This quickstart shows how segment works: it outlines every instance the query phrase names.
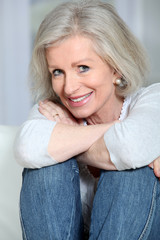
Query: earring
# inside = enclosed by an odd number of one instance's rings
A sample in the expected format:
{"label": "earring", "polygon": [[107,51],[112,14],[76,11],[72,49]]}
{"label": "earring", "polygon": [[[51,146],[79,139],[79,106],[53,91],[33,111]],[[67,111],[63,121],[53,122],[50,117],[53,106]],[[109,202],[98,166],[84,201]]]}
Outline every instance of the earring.
{"label": "earring", "polygon": [[120,86],[122,84],[122,80],[120,79],[116,79],[115,82],[116,85]]}
{"label": "earring", "polygon": [[123,78],[118,78],[120,79],[116,79],[115,82],[115,83],[119,88],[124,89],[126,88],[128,84],[126,80]]}

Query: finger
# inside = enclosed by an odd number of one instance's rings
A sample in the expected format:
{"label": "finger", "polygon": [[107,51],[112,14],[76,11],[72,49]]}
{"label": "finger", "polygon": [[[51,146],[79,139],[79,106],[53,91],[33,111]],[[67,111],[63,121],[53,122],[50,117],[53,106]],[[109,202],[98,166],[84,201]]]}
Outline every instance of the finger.
{"label": "finger", "polygon": [[55,111],[60,115],[64,114],[63,113],[63,112],[60,106],[59,105],[54,103],[50,101],[48,101],[46,105],[46,107],[47,107],[49,111]]}
{"label": "finger", "polygon": [[42,111],[45,110],[43,113],[43,114],[47,114],[45,113],[48,112],[47,117],[48,115],[48,114],[53,117],[57,114],[59,114],[57,111],[57,109],[56,104],[52,103],[49,101],[46,103],[44,103],[39,106],[42,108]]}
{"label": "finger", "polygon": [[53,121],[57,122],[61,122],[61,120],[59,116],[59,114],[57,114],[53,117]]}
{"label": "finger", "polygon": [[45,103],[39,106],[39,111],[49,120],[59,122],[61,121],[61,117],[57,111],[57,107],[56,109],[51,107],[54,107],[52,106],[57,104],[54,104],[50,106],[49,102],[48,102],[46,103]]}
{"label": "finger", "polygon": [[153,163],[154,167],[154,172],[157,177],[160,178],[160,157],[156,158],[158,159],[155,159]]}
{"label": "finger", "polygon": [[38,105],[40,106],[43,105],[43,101],[39,101]]}
{"label": "finger", "polygon": [[148,165],[148,166],[153,169],[154,167],[153,162]]}
{"label": "finger", "polygon": [[39,112],[43,115],[49,120],[50,120],[54,121],[54,117],[57,113],[55,111],[54,115],[53,113],[51,114],[48,110],[48,109],[42,107],[44,106],[39,106]]}
{"label": "finger", "polygon": [[38,104],[40,106],[41,106],[49,101],[50,100],[46,99],[42,101],[41,99]]}
{"label": "finger", "polygon": [[46,103],[41,101],[39,105],[41,113],[47,117],[47,119],[54,121],[62,122],[71,125],[77,125],[77,121],[65,107],[59,104],[56,104],[51,101],[47,101]]}
{"label": "finger", "polygon": [[63,106],[59,104],[56,104],[50,101],[46,104],[51,108],[49,109],[53,109],[56,110],[58,114],[59,114],[61,118],[66,117],[70,117],[71,115],[71,113]]}
{"label": "finger", "polygon": [[43,101],[42,105],[48,109],[48,111],[52,113],[52,110],[56,111],[59,115],[61,119],[65,117],[73,119],[73,117],[69,111],[68,110],[68,109],[63,106],[64,105],[58,104],[56,102],[56,104],[51,101],[47,100],[48,101]]}
{"label": "finger", "polygon": [[46,99],[42,101],[43,103],[44,104],[50,101],[48,100],[50,99]]}

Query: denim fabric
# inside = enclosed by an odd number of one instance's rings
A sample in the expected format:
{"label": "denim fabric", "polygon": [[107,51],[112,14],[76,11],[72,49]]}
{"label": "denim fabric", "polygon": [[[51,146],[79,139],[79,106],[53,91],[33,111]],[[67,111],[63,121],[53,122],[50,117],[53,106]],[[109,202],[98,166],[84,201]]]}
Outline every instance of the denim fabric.
{"label": "denim fabric", "polygon": [[98,185],[96,194],[94,200],[92,212],[90,232],[90,240],[156,240],[160,239],[160,226],[159,228],[160,220],[160,184],[158,179],[154,175],[153,170],[147,167],[134,170],[130,170],[118,172],[119,171],[102,171],[100,179]]}
{"label": "denim fabric", "polygon": [[[160,184],[158,180],[154,175],[153,170],[148,167],[142,169],[122,171],[102,171],[94,201],[92,212],[90,234],[89,240],[156,240],[160,239]],[[80,195],[79,178],[78,166],[76,160],[72,159],[63,163],[44,168],[31,170],[25,169],[23,175],[23,182],[20,199],[21,221],[23,233],[23,239],[28,240],[84,240],[82,215]]]}
{"label": "denim fabric", "polygon": [[82,236],[83,232],[82,213],[81,206],[79,180],[79,169],[76,160],[72,159],[63,163],[52,166],[39,169],[24,169],[23,176],[23,181],[20,199],[21,222],[23,234],[23,239],[30,240],[69,240],[73,239],[79,240],[84,238]]}

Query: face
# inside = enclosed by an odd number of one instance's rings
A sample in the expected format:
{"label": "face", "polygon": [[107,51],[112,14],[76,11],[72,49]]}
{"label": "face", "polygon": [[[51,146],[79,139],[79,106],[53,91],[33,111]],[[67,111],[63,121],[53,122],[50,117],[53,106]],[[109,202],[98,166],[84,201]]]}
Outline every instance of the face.
{"label": "face", "polygon": [[46,51],[46,56],[49,70],[52,75],[52,84],[54,92],[59,96],[62,102],[71,113],[77,118],[87,118],[93,115],[100,115],[112,108],[114,104],[116,98],[115,91],[115,80],[117,79],[117,75],[114,70],[101,59],[95,52],[90,39],[80,36],[75,36],[66,40],[57,46],[49,47]]}

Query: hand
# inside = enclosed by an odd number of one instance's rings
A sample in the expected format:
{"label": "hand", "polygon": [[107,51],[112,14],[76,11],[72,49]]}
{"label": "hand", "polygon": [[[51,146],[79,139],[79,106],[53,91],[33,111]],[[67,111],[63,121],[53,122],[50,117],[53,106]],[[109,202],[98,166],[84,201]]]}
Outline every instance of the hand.
{"label": "hand", "polygon": [[109,170],[117,170],[114,164],[111,162],[109,153],[106,147],[103,137],[101,137],[94,143],[92,145],[87,151],[77,156],[76,158],[78,162],[84,163],[90,166],[92,166],[100,169]]}
{"label": "hand", "polygon": [[153,162],[149,164],[149,167],[153,168],[155,176],[159,178],[160,181],[160,157],[159,157],[157,158],[153,161]]}
{"label": "hand", "polygon": [[70,125],[83,125],[83,120],[76,120],[72,115],[64,106],[60,104],[54,103],[53,102],[46,99],[46,100],[42,102],[41,100],[39,103],[39,112],[45,116],[48,120],[59,122]]}

